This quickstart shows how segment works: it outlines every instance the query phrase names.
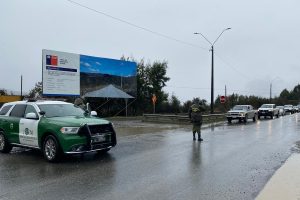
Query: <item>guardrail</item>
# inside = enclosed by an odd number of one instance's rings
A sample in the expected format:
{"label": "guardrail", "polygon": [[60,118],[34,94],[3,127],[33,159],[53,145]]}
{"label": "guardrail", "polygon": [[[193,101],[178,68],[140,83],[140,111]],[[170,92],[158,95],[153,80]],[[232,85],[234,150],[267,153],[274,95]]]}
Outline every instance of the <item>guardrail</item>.
{"label": "guardrail", "polygon": [[[190,120],[188,116],[189,115],[172,115],[154,114],[144,114],[143,117],[143,121],[148,122],[166,123],[183,124],[190,124]],[[226,119],[225,114],[211,114],[207,115],[203,115],[203,124],[207,124],[216,122],[225,121]]]}

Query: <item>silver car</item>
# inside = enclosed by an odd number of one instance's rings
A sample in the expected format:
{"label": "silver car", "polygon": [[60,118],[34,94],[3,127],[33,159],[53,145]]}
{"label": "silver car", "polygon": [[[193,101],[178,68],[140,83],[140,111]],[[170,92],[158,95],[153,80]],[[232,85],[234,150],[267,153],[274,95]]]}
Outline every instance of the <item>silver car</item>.
{"label": "silver car", "polygon": [[293,106],[294,105],[288,104],[286,105],[284,105],[284,107],[285,113],[289,113],[293,114],[294,113]]}
{"label": "silver car", "polygon": [[276,106],[277,109],[278,107],[279,112],[279,116],[284,116],[285,114],[284,106]]}
{"label": "silver car", "polygon": [[257,111],[253,109],[253,106],[249,105],[235,105],[231,110],[227,112],[226,116],[229,123],[231,123],[233,119],[234,120],[239,120],[239,122],[243,122],[241,121],[247,122],[248,119],[252,119],[255,122],[257,118]]}

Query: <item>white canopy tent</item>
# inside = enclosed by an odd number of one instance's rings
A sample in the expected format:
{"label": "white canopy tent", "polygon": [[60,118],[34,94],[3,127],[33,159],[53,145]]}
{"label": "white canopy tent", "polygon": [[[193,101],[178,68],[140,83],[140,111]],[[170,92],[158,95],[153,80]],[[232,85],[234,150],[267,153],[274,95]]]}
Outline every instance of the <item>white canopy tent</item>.
{"label": "white canopy tent", "polygon": [[117,88],[111,84],[101,89],[86,93],[84,96],[84,97],[101,98],[105,98],[109,99],[110,98],[125,99],[126,107],[126,117],[127,115],[127,111],[128,99],[130,99],[134,98],[134,97],[128,94],[120,89]]}

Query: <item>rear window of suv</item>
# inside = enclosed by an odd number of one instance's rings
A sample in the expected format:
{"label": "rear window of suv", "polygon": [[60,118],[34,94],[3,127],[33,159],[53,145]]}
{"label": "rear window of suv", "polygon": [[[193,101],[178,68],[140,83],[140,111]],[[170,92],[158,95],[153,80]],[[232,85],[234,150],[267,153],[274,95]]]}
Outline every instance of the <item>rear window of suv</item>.
{"label": "rear window of suv", "polygon": [[8,111],[9,111],[12,106],[13,105],[6,105],[8,106],[3,106],[0,111],[0,115],[6,115]]}
{"label": "rear window of suv", "polygon": [[14,117],[18,117],[20,118],[24,116],[24,112],[26,107],[27,106],[22,104],[19,104],[15,105],[10,114],[10,116]]}

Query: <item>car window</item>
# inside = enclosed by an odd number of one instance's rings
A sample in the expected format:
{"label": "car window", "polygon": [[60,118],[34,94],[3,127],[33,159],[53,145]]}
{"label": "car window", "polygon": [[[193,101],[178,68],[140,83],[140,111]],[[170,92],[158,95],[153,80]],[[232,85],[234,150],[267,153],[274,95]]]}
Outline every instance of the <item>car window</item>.
{"label": "car window", "polygon": [[247,110],[247,106],[237,105],[233,107],[233,110]]}
{"label": "car window", "polygon": [[37,117],[38,115],[35,108],[31,105],[27,105],[24,116],[26,116],[26,114],[31,113],[35,113]]}
{"label": "car window", "polygon": [[27,105],[22,104],[19,104],[15,105],[10,114],[10,116],[17,117],[24,117],[24,113],[26,106]]}
{"label": "car window", "polygon": [[263,108],[273,108],[271,107],[273,106],[264,104],[260,107]]}
{"label": "car window", "polygon": [[6,115],[9,110],[12,106],[13,105],[9,105],[2,107],[2,109],[0,111],[0,115]]}
{"label": "car window", "polygon": [[78,107],[72,104],[45,104],[41,105],[38,105],[40,110],[45,112],[45,116],[48,117],[56,117],[75,116],[84,116],[85,111]]}

